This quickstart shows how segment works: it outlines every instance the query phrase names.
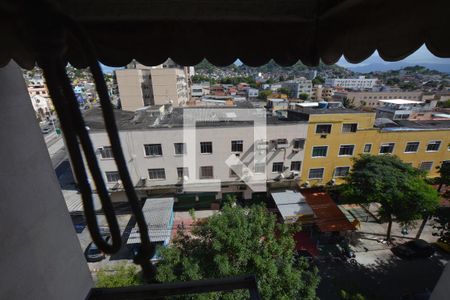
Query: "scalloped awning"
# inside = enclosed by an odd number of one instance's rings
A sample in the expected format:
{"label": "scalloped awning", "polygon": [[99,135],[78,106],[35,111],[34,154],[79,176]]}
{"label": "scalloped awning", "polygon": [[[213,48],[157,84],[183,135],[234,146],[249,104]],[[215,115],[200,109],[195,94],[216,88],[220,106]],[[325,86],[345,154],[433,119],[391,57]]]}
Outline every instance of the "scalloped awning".
{"label": "scalloped awning", "polygon": [[[349,62],[356,63],[366,59],[376,50],[384,60],[393,61],[401,60],[412,53],[425,43],[428,49],[435,55],[441,57],[450,57],[450,0],[416,1],[412,0],[239,0],[67,0],[58,2],[62,11],[77,21],[85,28],[93,41],[100,61],[108,66],[124,66],[133,59],[147,65],[161,64],[169,57],[181,65],[195,65],[205,58],[215,65],[229,65],[237,59],[250,66],[263,65],[273,58],[279,65],[291,65],[300,60],[305,64],[311,66],[317,65],[321,59],[325,64],[334,64],[343,54]],[[20,1],[7,0],[7,4],[0,4],[0,35],[2,39],[0,50],[0,66],[13,58],[23,67],[29,68],[34,65],[36,58],[25,38],[24,18],[20,10]],[[86,62],[77,41],[68,39],[66,59],[75,67],[86,67]]]}

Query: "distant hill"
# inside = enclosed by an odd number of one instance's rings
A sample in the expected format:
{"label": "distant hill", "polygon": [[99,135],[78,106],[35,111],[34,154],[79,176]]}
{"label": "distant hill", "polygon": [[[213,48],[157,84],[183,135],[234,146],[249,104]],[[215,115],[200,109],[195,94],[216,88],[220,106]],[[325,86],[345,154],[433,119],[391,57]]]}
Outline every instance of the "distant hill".
{"label": "distant hill", "polygon": [[[362,73],[367,73],[379,71],[380,72],[384,72],[392,70],[398,70],[402,69],[406,67],[418,65],[414,63],[404,62],[386,62],[384,63],[372,63],[365,65],[355,65],[353,66],[347,65],[344,67],[355,72]],[[450,64],[428,63],[420,63],[420,65],[426,68],[431,70],[435,70],[440,72],[450,74]]]}

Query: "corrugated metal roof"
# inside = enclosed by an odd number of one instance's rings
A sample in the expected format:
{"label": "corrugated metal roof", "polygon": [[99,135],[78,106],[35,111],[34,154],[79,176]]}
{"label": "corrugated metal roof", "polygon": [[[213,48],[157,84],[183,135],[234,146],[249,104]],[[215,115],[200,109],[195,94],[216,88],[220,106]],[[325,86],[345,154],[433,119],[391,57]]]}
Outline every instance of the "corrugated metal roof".
{"label": "corrugated metal roof", "polygon": [[317,218],[315,223],[321,232],[329,232],[338,231],[355,230],[355,228],[349,221],[327,193],[325,192],[313,189],[305,189],[301,191]]}
{"label": "corrugated metal roof", "polygon": [[[148,228],[149,237],[151,242],[156,242],[163,241],[170,239],[172,226],[173,222],[173,213],[174,197],[166,197],[164,198],[148,198],[145,203],[142,209]],[[135,244],[141,242],[138,228],[136,225],[132,230],[128,239],[127,244]]]}
{"label": "corrugated metal roof", "polygon": [[304,196],[298,192],[291,190],[284,190],[286,191],[273,192],[271,194],[278,209],[284,220],[287,221],[293,222],[297,221],[299,217],[306,216],[313,216],[314,212],[305,200]]}
{"label": "corrugated metal roof", "polygon": [[[73,196],[67,197],[65,199],[66,205],[68,209],[69,213],[80,213],[84,211],[81,196],[77,195],[76,197],[71,197]],[[92,196],[93,198],[94,208],[96,211],[101,210],[101,203],[98,194],[93,194]]]}

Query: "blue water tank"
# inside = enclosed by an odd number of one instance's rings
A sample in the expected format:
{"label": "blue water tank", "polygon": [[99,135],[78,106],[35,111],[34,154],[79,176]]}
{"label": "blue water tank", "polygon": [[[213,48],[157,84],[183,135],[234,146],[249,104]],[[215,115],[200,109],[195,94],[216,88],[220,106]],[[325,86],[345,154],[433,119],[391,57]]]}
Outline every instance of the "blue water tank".
{"label": "blue water tank", "polygon": [[321,109],[327,109],[328,107],[328,102],[322,101],[323,102],[319,102],[318,108]]}

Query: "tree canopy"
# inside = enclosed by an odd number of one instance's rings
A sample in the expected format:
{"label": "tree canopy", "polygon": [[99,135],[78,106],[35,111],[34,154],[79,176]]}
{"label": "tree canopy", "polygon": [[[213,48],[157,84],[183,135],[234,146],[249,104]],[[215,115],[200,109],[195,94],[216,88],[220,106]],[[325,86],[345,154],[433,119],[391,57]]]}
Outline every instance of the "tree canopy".
{"label": "tree canopy", "polygon": [[307,100],[309,98],[309,94],[305,93],[300,93],[299,96],[299,98],[303,100]]}
{"label": "tree canopy", "polygon": [[258,98],[262,100],[267,100],[267,99],[272,93],[272,91],[270,90],[261,90],[260,92],[259,90]]}
{"label": "tree canopy", "polygon": [[389,222],[387,237],[388,241],[390,238],[390,230],[392,223],[392,218],[395,217],[400,224],[408,225],[413,221],[428,215],[436,209],[439,203],[439,197],[437,191],[433,189],[430,185],[426,183],[422,172],[401,161],[398,157],[389,155],[380,155],[376,156],[368,155],[363,155],[355,160],[352,171],[347,179],[348,185],[344,194],[354,202],[361,203],[379,202],[381,206],[379,213],[381,217]]}
{"label": "tree canopy", "polygon": [[144,283],[139,273],[138,268],[134,265],[119,264],[109,269],[101,269],[97,274],[97,287],[111,288],[116,287],[122,287],[140,285]]}
{"label": "tree canopy", "polygon": [[[157,271],[157,279],[162,282],[184,281],[211,278],[219,278],[249,274],[257,275],[258,287],[263,299],[316,299],[315,291],[318,285],[319,280],[316,269],[311,270],[305,260],[294,260],[294,245],[293,234],[298,228],[284,224],[277,224],[275,216],[266,210],[264,206],[256,205],[247,209],[226,203],[221,212],[212,216],[205,221],[197,222],[190,234],[180,231],[170,247],[161,249],[163,260],[159,263]],[[200,295],[192,297],[196,299],[248,299],[248,293],[243,291],[236,291],[231,293]]]}

